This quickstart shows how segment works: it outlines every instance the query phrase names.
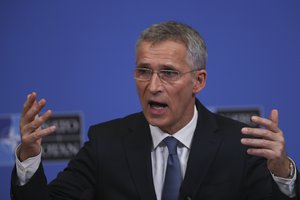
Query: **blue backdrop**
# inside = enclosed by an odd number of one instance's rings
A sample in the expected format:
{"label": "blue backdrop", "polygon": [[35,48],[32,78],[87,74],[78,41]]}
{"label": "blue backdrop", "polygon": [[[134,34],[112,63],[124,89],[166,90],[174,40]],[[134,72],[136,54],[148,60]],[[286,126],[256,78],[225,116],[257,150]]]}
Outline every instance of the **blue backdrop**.
{"label": "blue backdrop", "polygon": [[[248,1],[232,0],[226,1],[218,0],[203,1],[199,0],[181,1],[177,0],[127,1],[118,0],[104,1],[17,1],[1,0],[0,7],[0,113],[19,113],[27,94],[34,91],[48,100],[48,107],[55,112],[81,111],[84,115],[84,135],[90,125],[141,110],[136,94],[133,76],[133,71],[135,60],[134,46],[139,33],[151,24],[168,20],[178,20],[189,24],[199,30],[206,41],[208,48],[208,81],[206,89],[197,97],[207,106],[242,106],[257,105],[262,107],[266,117],[272,108],[279,108],[280,126],[285,134],[288,153],[299,165],[300,161],[298,120],[300,96],[299,92],[300,80],[300,0],[294,0],[258,0]],[[0,167],[1,186],[0,191],[1,199],[9,199],[9,185],[12,166]],[[66,163],[47,163],[46,168],[47,175],[50,181]]]}

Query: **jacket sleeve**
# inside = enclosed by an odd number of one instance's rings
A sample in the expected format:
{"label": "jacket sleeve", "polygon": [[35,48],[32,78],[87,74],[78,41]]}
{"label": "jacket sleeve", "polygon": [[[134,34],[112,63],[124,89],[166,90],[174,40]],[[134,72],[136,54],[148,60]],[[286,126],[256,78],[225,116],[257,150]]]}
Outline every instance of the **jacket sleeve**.
{"label": "jacket sleeve", "polygon": [[95,188],[97,177],[96,163],[95,159],[96,157],[91,140],[86,142],[75,157],[69,162],[67,167],[61,172],[58,175],[52,182],[48,184],[46,177],[44,172],[42,162],[38,169],[31,179],[25,185],[21,186],[18,185],[18,180],[16,171],[15,167],[13,170],[11,180],[11,199],[16,200],[35,200],[68,199],[93,199],[95,194]]}

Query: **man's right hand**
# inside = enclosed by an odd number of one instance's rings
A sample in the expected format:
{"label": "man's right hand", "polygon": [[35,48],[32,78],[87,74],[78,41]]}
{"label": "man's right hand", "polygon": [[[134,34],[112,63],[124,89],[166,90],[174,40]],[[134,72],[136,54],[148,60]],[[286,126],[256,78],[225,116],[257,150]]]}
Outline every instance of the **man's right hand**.
{"label": "man's right hand", "polygon": [[54,132],[56,128],[55,126],[51,126],[44,128],[42,128],[43,123],[50,118],[52,114],[51,110],[48,110],[43,114],[39,116],[39,113],[43,108],[46,104],[46,100],[44,99],[37,101],[37,93],[33,92],[28,95],[25,103],[24,104],[21,116],[20,124],[21,140],[21,144],[17,152],[18,157],[21,162],[31,157],[35,156],[39,154],[41,150],[41,142],[42,138]]}

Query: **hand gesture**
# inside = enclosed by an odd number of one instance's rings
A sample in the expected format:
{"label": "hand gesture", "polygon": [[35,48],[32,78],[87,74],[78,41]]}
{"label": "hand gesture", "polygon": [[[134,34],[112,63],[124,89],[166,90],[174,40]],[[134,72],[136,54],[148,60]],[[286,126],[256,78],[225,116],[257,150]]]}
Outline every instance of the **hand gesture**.
{"label": "hand gesture", "polygon": [[39,116],[39,112],[42,110],[46,103],[46,100],[44,99],[37,101],[37,93],[33,92],[28,95],[23,107],[20,122],[21,144],[17,152],[19,158],[21,162],[31,157],[35,156],[39,154],[41,150],[41,139],[46,136],[54,132],[56,128],[55,126],[45,127],[47,128],[42,128],[43,123],[50,118],[52,114],[51,110],[48,110],[43,114]]}
{"label": "hand gesture", "polygon": [[278,125],[278,110],[274,109],[271,112],[269,119],[263,118],[254,115],[251,119],[253,122],[265,128],[244,128],[241,130],[243,134],[255,137],[253,138],[243,138],[241,141],[242,144],[248,146],[249,148],[246,152],[251,155],[263,157],[267,159],[267,167],[274,175],[285,178],[289,176],[290,172],[290,162],[287,155],[285,147],[285,140],[283,134]]}

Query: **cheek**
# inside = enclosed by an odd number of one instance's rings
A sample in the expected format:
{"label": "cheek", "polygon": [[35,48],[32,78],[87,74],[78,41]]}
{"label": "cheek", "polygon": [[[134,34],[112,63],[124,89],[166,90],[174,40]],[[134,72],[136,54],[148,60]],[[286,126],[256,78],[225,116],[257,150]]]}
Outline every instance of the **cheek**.
{"label": "cheek", "polygon": [[177,100],[184,101],[188,99],[192,96],[193,91],[193,87],[192,84],[188,83],[186,84],[182,84],[175,87],[169,88],[168,91],[170,97],[171,95],[173,100],[177,99],[176,102],[181,103]]}
{"label": "cheek", "polygon": [[193,96],[193,90],[192,86],[183,85],[182,87],[178,87],[175,91],[173,87],[173,90],[170,89],[168,93],[169,98],[170,98],[173,109],[177,111],[178,112],[183,112],[181,111],[186,109],[185,108],[194,97]]}
{"label": "cheek", "polygon": [[145,86],[141,85],[143,84],[137,83],[136,82],[136,87],[137,93],[140,99],[140,101],[143,97],[145,89]]}

